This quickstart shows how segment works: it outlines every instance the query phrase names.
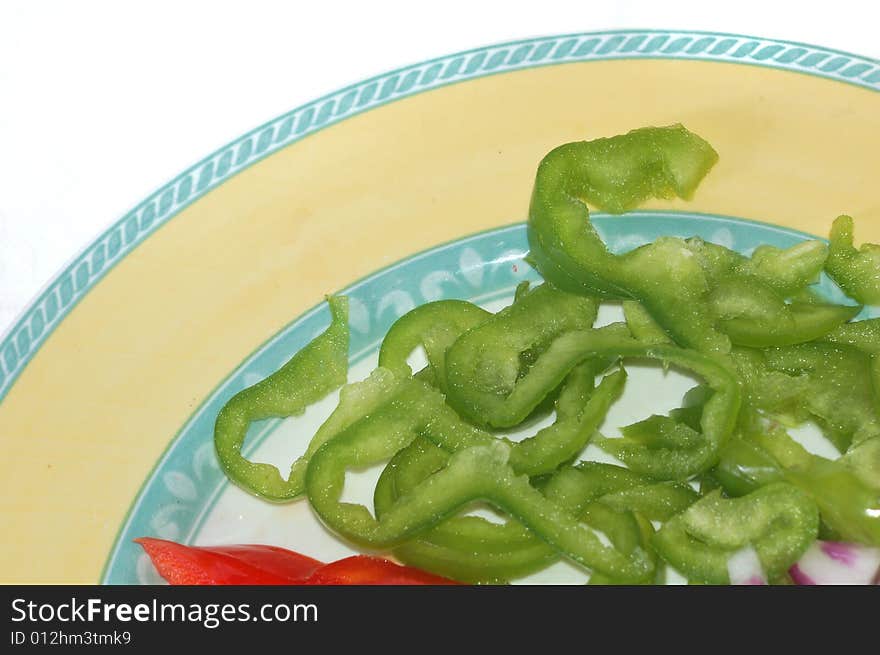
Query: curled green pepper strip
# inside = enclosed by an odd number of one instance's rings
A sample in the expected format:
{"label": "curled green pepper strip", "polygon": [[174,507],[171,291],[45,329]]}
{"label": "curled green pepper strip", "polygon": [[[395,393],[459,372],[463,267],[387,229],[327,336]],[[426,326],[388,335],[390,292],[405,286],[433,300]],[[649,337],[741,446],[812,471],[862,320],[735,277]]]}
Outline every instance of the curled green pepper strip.
{"label": "curled green pepper strip", "polygon": [[666,522],[698,500],[700,495],[685,483],[665,482],[645,484],[607,494],[602,499],[603,503],[614,509],[634,511],[647,519],[662,522]]}
{"label": "curled green pepper strip", "polygon": [[[377,483],[374,495],[374,504],[377,516],[386,512],[400,497],[413,491],[427,478],[447,466],[452,453],[423,437],[417,437],[410,445],[398,452],[385,468]],[[513,548],[544,543],[511,519],[502,524],[494,523],[475,516],[457,516],[446,521],[419,537],[424,540],[430,540],[433,544],[463,549],[479,549],[484,553],[503,553]]]}
{"label": "curled green pepper strip", "polygon": [[730,275],[714,284],[709,296],[709,300],[714,314],[721,321],[726,321],[741,318],[756,320],[779,320],[784,314],[786,307],[785,298],[770,287],[758,280],[736,275]]}
{"label": "curled green pepper strip", "polygon": [[706,241],[699,237],[689,237],[685,242],[704,270],[712,287],[739,278],[766,285],[782,297],[787,298],[797,295],[810,285],[817,282],[828,255],[828,246],[819,240],[804,241],[786,249],[781,249],[768,245],[757,246],[750,258],[726,247]]}
{"label": "curled green pepper strip", "polygon": [[251,493],[274,502],[289,502],[304,492],[304,468],[308,455],[297,461],[287,480],[283,478],[277,468],[269,464],[250,462],[241,453],[248,427],[251,422],[272,417],[286,417],[300,414],[310,405],[345,383],[347,374],[349,333],[347,324],[348,306],[346,297],[327,297],[332,319],[328,329],[308,344],[277,371],[265,379],[233,396],[221,409],[215,422],[214,441],[219,461],[226,475],[237,485]]}
{"label": "curled green pepper strip", "polygon": [[445,379],[444,361],[446,348],[464,332],[487,320],[493,314],[469,302],[458,300],[443,300],[425,304],[415,308],[397,320],[388,331],[381,345],[378,366],[391,370],[396,376],[408,376],[413,374],[407,360],[411,353],[419,346],[424,346],[430,363],[435,372],[435,378],[440,381]]}
{"label": "curled green pepper strip", "polygon": [[664,522],[683,511],[699,498],[698,494],[686,484],[670,482],[657,483],[649,477],[618,466],[596,462],[582,462],[573,467],[563,469],[546,484],[545,494],[566,505],[579,507],[595,502],[600,502],[617,511],[632,511],[649,520]]}
{"label": "curled green pepper strip", "polygon": [[795,302],[787,303],[784,296],[769,285],[754,277],[732,276],[718,283],[709,294],[709,301],[718,320],[718,325],[731,339],[734,344],[755,347],[785,346],[811,341],[827,335],[859,313],[862,307],[812,302]]}
{"label": "curled green pepper strip", "polygon": [[840,305],[796,302],[784,304],[785,308],[776,317],[746,318],[740,317],[724,320],[720,325],[735,344],[754,347],[789,346],[812,341],[828,334],[857,315],[862,307]]}
{"label": "curled green pepper strip", "polygon": [[878,401],[875,393],[870,359],[858,350],[846,346],[817,343],[810,343],[786,348],[770,349],[763,354],[768,369],[786,374],[790,378],[796,376],[806,383],[801,398],[800,407],[820,424],[827,437],[844,453],[852,444],[857,444],[869,438],[880,435],[880,415],[878,411]]}
{"label": "curled green pepper strip", "polygon": [[875,388],[876,363],[865,352],[842,343],[811,342],[792,346],[762,350],[738,349],[731,353],[747,394],[748,411],[743,413],[743,424],[751,431],[760,429],[756,422],[759,411],[775,416],[787,423],[799,423],[813,418],[820,426],[824,433],[841,452],[845,452],[850,446],[880,435],[880,416]]}
{"label": "curled green pepper strip", "polygon": [[784,297],[794,296],[809,285],[817,281],[828,257],[828,246],[821,241],[811,240],[799,243],[787,249],[781,249],[768,245],[762,245],[755,249],[751,257],[739,268],[742,272],[758,278]]}
{"label": "curled green pepper strip", "polygon": [[531,282],[527,280],[521,282],[516,286],[514,294],[514,303],[519,301],[526,295],[527,295],[531,288]]}
{"label": "curled green pepper strip", "polygon": [[[599,329],[569,332],[555,339],[540,356],[526,375],[518,379],[506,398],[488,397],[489,412],[506,403],[514,407],[533,407],[577,364],[590,358],[611,359],[622,357],[648,358],[683,367],[703,377],[714,393],[704,406],[701,419],[702,432],[697,443],[649,443],[632,439],[598,439],[596,443],[635,470],[658,479],[680,480],[705,471],[714,464],[720,446],[732,431],[739,411],[740,393],[737,378],[723,363],[705,355],[672,346],[642,344],[621,333],[619,326],[611,325]],[[467,375],[452,379],[453,363],[452,355],[460,340],[450,349],[448,357],[449,391],[457,387],[459,394],[470,397],[473,410],[482,408],[473,401],[479,396],[469,394]],[[503,368],[503,360],[492,365]]]}
{"label": "curled green pepper strip", "polygon": [[645,346],[631,339],[623,339],[610,333],[603,333],[604,328],[598,330],[574,332],[561,337],[548,349],[546,357],[561,361],[591,356],[615,356],[654,359],[687,369],[702,377],[713,393],[704,404],[700,420],[701,434],[695,432],[692,440],[660,438],[652,439],[626,437],[615,439],[595,438],[594,443],[626,463],[631,469],[659,480],[682,480],[705,471],[715,464],[719,450],[735,427],[740,405],[740,389],[736,376],[720,361],[693,351],[662,345]]}
{"label": "curled green pepper strip", "polygon": [[[708,296],[709,308],[717,320],[717,325],[735,344],[756,347],[781,346],[806,342],[822,337],[857,314],[862,307],[828,304],[811,297],[807,300],[801,299],[809,285],[816,282],[827,257],[828,246],[818,241],[807,241],[784,250],[769,246],[760,246],[749,259],[727,248],[695,238],[685,240],[705,272],[710,285]],[[794,302],[787,302],[786,298],[794,298]]]}
{"label": "curled green pepper strip", "polygon": [[603,498],[610,494],[652,483],[651,479],[626,468],[610,464],[591,461],[583,461],[572,467],[560,470],[560,474],[548,481],[544,491],[551,491],[554,497],[565,501],[567,505],[577,506]]}
{"label": "curled green pepper strip", "polygon": [[[546,498],[530,484],[526,476],[517,475],[508,464],[510,446],[494,439],[483,445],[477,430],[461,421],[443,401],[443,397],[419,381],[410,379],[378,410],[356,422],[327,442],[312,457],[306,475],[306,488],[311,505],[326,524],[343,537],[367,547],[380,548],[396,546],[433,527],[475,500],[484,500],[513,517],[562,554],[583,565],[621,579],[639,579],[653,571],[650,556],[638,549],[628,556],[602,544],[595,532]],[[445,467],[426,478],[415,488],[400,497],[376,520],[364,506],[340,502],[347,468],[368,466],[387,459],[412,442],[416,436],[422,436],[455,450]]]}
{"label": "curled green pepper strip", "polygon": [[324,522],[344,537],[365,546],[379,548],[394,546],[434,526],[475,500],[484,500],[516,519],[561,553],[578,563],[616,578],[639,579],[653,572],[651,559],[642,549],[635,549],[629,558],[612,547],[604,546],[595,532],[546,498],[529,484],[527,477],[515,475],[508,464],[509,447],[499,441],[485,446],[474,446],[454,453],[445,468],[426,479],[413,491],[401,497],[377,521],[364,506],[339,502],[346,466],[374,464],[388,456],[387,450],[375,443],[363,444],[353,442],[349,433],[343,433],[323,446],[314,456],[307,475],[307,487],[311,503]]}
{"label": "curled green pepper strip", "polygon": [[478,445],[487,445],[500,440],[510,447],[510,464],[518,475],[538,476],[552,473],[561,465],[571,460],[583,450],[603,420],[612,403],[619,397],[626,379],[625,371],[619,370],[607,375],[595,389],[594,378],[604,364],[593,360],[576,367],[568,376],[564,388],[556,401],[557,420],[551,425],[541,429],[534,435],[517,442],[498,437],[474,427],[445,431],[438,445],[451,452]]}
{"label": "curled green pepper strip", "polygon": [[395,376],[389,371],[380,367],[373,371],[368,379],[343,386],[340,392],[338,405],[316,432],[309,443],[305,453],[293,463],[291,470],[291,479],[304,486],[305,474],[312,455],[326,442],[358,421],[364,416],[381,409],[388,399],[402,389],[403,381]]}
{"label": "curled green pepper strip", "polygon": [[614,508],[600,501],[589,504],[581,511],[580,520],[602,533],[615,549],[627,555],[637,552],[645,552],[652,558],[653,572],[634,580],[620,579],[601,572],[592,572],[588,584],[652,584],[656,578],[656,556],[651,546],[651,540],[653,536],[653,529],[649,521],[626,509]]}
{"label": "curled green pepper strip", "polygon": [[[606,528],[606,533],[617,548],[623,550],[627,548],[629,544],[636,544],[656,557],[652,543],[655,532],[651,522],[644,516],[636,512],[625,510],[620,510],[608,505],[603,500],[592,504],[587,507],[584,514],[597,524],[600,517],[610,522],[614,522],[614,529]],[[589,578],[588,585],[651,584],[660,585],[665,583],[665,567],[655,565],[655,571],[652,577],[648,576],[638,581],[632,581],[616,579],[601,573],[593,572]]]}
{"label": "curled green pepper strip", "polygon": [[[461,516],[451,518],[394,550],[395,555],[408,564],[419,566],[468,582],[493,582],[517,578],[544,568],[558,559],[559,554],[513,519],[499,525],[474,516]],[[547,498],[610,538],[617,549],[634,543],[616,540],[615,535],[632,527],[631,518],[616,515],[634,511],[639,519],[665,520],[682,511],[697,499],[696,493],[687,486],[671,483],[654,484],[649,478],[620,467],[592,462],[584,462],[575,467],[563,467],[542,485],[541,490]],[[378,481],[374,501],[378,516],[401,495],[414,488],[426,477],[445,465],[450,454],[422,439],[418,439],[392,459]],[[591,513],[586,510],[598,503],[618,514],[597,510]],[[609,583],[616,581],[594,573],[591,581]],[[644,525],[640,543],[647,549]]]}
{"label": "curled green pepper strip", "polygon": [[568,294],[545,284],[524,293],[514,304],[503,309],[488,320],[463,334],[450,346],[446,354],[446,389],[448,402],[462,415],[476,424],[497,427],[510,427],[520,423],[558,386],[565,374],[543,386],[540,393],[520,402],[515,402],[509,396],[519,380],[530,375],[551,342],[564,332],[591,327],[595,319],[599,303],[594,299]]}
{"label": "curled green pepper strip", "polygon": [[880,318],[873,318],[843,324],[823,338],[824,341],[849,345],[857,348],[873,356],[880,354]]}
{"label": "curled green pepper strip", "polygon": [[[865,440],[848,451],[841,459],[842,463],[849,467],[862,482],[873,489],[880,490],[880,436]],[[880,511],[876,517],[880,524]]]}
{"label": "curled green pepper strip", "polygon": [[631,334],[636,340],[646,344],[672,344],[671,339],[638,301],[630,300],[624,300],[622,306],[626,324]]}
{"label": "curled green pepper strip", "polygon": [[479,551],[464,551],[459,548],[440,545],[431,541],[418,539],[409,541],[394,549],[393,554],[400,561],[408,565],[430,571],[461,582],[472,584],[505,584],[511,580],[523,577],[539,571],[559,560],[559,556],[557,552],[541,540],[535,539],[533,544],[496,554]]}
{"label": "curled green pepper strip", "polygon": [[724,246],[707,241],[696,235],[683,240],[686,247],[705,274],[708,283],[711,288],[733,276],[739,275],[743,267],[748,265],[748,259],[741,254]]}
{"label": "curled green pepper strip", "polygon": [[625,371],[619,370],[607,375],[594,391],[594,376],[605,366],[604,362],[594,360],[582,364],[569,374],[565,387],[556,402],[557,420],[551,425],[540,430],[533,436],[517,442],[497,438],[493,435],[476,428],[452,431],[443,434],[443,440],[436,443],[451,452],[478,445],[488,445],[496,441],[502,441],[510,447],[510,464],[518,475],[537,476],[553,473],[560,465],[575,458],[586,446],[603,420],[613,402],[620,396],[626,379]]}
{"label": "curled green pepper strip", "polygon": [[566,144],[553,150],[543,159],[538,168],[529,211],[528,235],[532,257],[543,276],[557,287],[577,293],[590,293],[608,297],[639,300],[659,324],[681,345],[707,351],[725,351],[729,349],[729,339],[715,328],[705,298],[710,284],[702,267],[683,239],[663,238],[619,256],[609,252],[589,220],[588,202],[613,213],[624,211],[651,197],[690,197],[701,180],[717,160],[717,155],[708,143],[680,125],[660,128],[646,128],[606,139]]}
{"label": "curled green pepper strip", "polygon": [[666,523],[656,534],[653,541],[658,554],[671,565],[690,579],[711,584],[729,584],[728,559],[740,549],[751,546],[756,552],[766,575],[773,578],[788,569],[816,539],[819,527],[818,512],[814,503],[808,496],[793,486],[783,483],[773,483],[762,487],[741,498],[724,499],[718,491],[712,492]]}
{"label": "curled green pepper strip", "polygon": [[880,546],[880,480],[877,476],[880,460],[880,438],[868,440],[842,458],[832,461],[810,453],[797,443],[779,426],[741,438],[731,439],[722,451],[718,466],[713,471],[713,475],[722,485],[726,493],[735,496],[744,495],[762,486],[778,481],[790,483],[809,495],[817,505],[823,521],[838,537],[845,540]]}
{"label": "curled green pepper strip", "polygon": [[749,440],[739,437],[730,440],[721,451],[719,462],[712,471],[712,480],[718,483],[725,493],[734,497],[743,496],[764,485],[782,480],[782,467],[770,454]]}
{"label": "curled green pepper strip", "polygon": [[539,431],[536,435],[513,444],[511,448],[510,464],[517,473],[535,476],[553,472],[559,465],[576,457],[585,447],[603,421],[610,407],[621,395],[627,374],[621,369],[605,377],[595,391],[585,392],[592,384],[595,373],[589,362],[576,368],[569,376],[569,380],[557,401],[557,421],[552,425]]}
{"label": "curled green pepper strip", "polygon": [[502,423],[500,416],[513,416],[513,409],[521,418],[552,390],[574,366],[590,358],[604,360],[626,357],[648,358],[683,367],[705,378],[707,385],[715,392],[705,405],[701,421],[703,438],[696,444],[650,444],[632,439],[603,439],[596,441],[602,448],[621,459],[633,469],[659,479],[679,480],[703,472],[713,465],[720,446],[733,429],[739,411],[740,395],[737,377],[717,358],[672,346],[642,344],[628,336],[628,330],[616,324],[593,330],[579,330],[566,333],[552,341],[540,355],[525,375],[504,388],[505,395],[485,393],[475,387],[473,366],[479,361],[483,379],[497,379],[502,376],[494,371],[515,370],[514,354],[479,358],[475,353],[485,353],[488,346],[483,339],[469,339],[466,346],[458,350],[463,341],[485,329],[487,323],[461,337],[450,349],[447,356],[447,382],[450,400],[454,394],[468,402],[468,415],[492,415],[495,423]]}
{"label": "curled green pepper strip", "polygon": [[824,267],[828,274],[847,295],[861,303],[870,304],[880,304],[880,246],[866,242],[857,250],[853,244],[853,218],[843,214],[833,222],[830,234],[830,246],[829,255]]}
{"label": "curled green pepper strip", "polygon": [[[434,571],[461,581],[475,583],[496,583],[521,577],[539,571],[559,559],[559,553],[512,518],[502,524],[493,523],[476,516],[455,516],[395,548],[393,552],[398,559],[410,565]],[[397,453],[383,471],[375,487],[374,506],[377,517],[381,517],[399,497],[418,486],[425,478],[442,469],[448,464],[450,453],[422,437],[417,437],[411,444]]]}
{"label": "curled green pepper strip", "polygon": [[[749,259],[726,248],[697,239],[662,238],[619,256],[609,252],[590,222],[586,201],[613,213],[624,211],[651,197],[689,197],[718,158],[707,142],[679,125],[661,128],[645,128],[615,137],[563,145],[550,152],[539,165],[530,206],[528,232],[532,258],[539,271],[556,286],[577,293],[636,300],[661,328],[641,335],[637,330],[651,324],[639,318],[633,305],[627,320],[638,339],[660,342],[667,335],[680,345],[708,352],[727,352],[732,343],[753,346],[779,346],[805,342],[823,336],[858,312],[858,308],[786,304],[784,300],[814,282],[828,259],[828,248],[816,240],[784,250],[763,246]],[[726,316],[731,307],[746,314]]]}

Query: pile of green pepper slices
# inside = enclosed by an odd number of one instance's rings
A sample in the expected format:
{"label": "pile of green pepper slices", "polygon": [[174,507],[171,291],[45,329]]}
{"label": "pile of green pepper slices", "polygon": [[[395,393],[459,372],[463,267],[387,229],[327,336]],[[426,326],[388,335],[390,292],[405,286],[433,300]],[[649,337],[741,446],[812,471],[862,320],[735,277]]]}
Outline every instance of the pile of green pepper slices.
{"label": "pile of green pepper slices", "polygon": [[[547,282],[537,287],[520,286],[513,304],[494,315],[466,301],[444,300],[417,307],[393,324],[380,347],[379,366],[367,379],[345,386],[348,363],[347,300],[330,296],[331,326],[275,373],[231,398],[216,418],[215,445],[223,469],[233,482],[268,501],[285,502],[306,496],[324,523],[342,538],[368,549],[389,550],[406,563],[466,582],[503,582],[535,572],[564,557],[590,571],[590,584],[660,583],[668,563],[694,583],[728,584],[728,560],[745,547],[754,550],[769,581],[785,582],[787,570],[819,535],[880,546],[880,320],[853,321],[861,306],[828,304],[811,289],[823,269],[856,302],[880,303],[880,247],[854,248],[852,218],[840,217],[833,225],[830,245],[810,240],[786,250],[761,245],[750,258],[703,240],[665,237],[621,255],[611,254],[591,224],[586,202],[611,213],[626,212],[648,198],[689,197],[718,158],[708,142],[678,125],[561,146],[548,153],[538,168],[528,219],[530,259]],[[653,360],[688,372],[701,380],[680,409],[622,428],[622,438],[604,438],[596,432],[626,383],[625,360]],[[340,386],[340,403],[284,478],[275,466],[247,461],[240,452],[251,421],[295,415]],[[374,515],[363,505],[340,502],[347,469],[387,462],[374,493]],[[813,419],[844,456],[834,462],[809,453],[786,433],[784,426]],[[497,433],[555,408],[555,423],[514,444]],[[623,301],[625,322],[593,328],[601,300]],[[503,525],[461,513],[475,501],[486,501],[509,518]],[[622,461],[627,467],[576,460],[590,442]],[[414,374],[406,360],[421,345],[429,365]]]}

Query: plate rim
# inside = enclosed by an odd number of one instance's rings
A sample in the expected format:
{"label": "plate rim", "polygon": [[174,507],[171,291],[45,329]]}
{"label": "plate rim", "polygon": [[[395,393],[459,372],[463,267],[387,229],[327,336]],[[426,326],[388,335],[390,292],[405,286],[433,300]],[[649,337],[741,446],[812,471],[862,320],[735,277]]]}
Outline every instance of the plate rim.
{"label": "plate rim", "polygon": [[399,68],[354,83],[292,109],[252,129],[209,154],[154,191],[105,230],[55,275],[0,336],[0,404],[51,333],[112,268],[178,213],[232,177],[294,142],[353,116],[426,91],[492,75],[553,65],[620,59],[680,59],[745,64],[820,77],[880,92],[880,60],[826,47],[792,41],[729,33],[688,30],[623,29],[581,32],[508,41],[444,55]]}

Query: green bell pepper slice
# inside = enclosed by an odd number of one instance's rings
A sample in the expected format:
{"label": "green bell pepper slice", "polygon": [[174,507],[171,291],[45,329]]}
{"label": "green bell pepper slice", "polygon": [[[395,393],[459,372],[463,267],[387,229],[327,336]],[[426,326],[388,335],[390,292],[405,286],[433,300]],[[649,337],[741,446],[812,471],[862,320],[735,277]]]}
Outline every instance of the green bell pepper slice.
{"label": "green bell pepper slice", "polygon": [[230,480],[246,491],[272,502],[287,502],[295,499],[303,494],[305,465],[310,457],[308,453],[295,462],[288,478],[284,479],[278,469],[273,465],[248,461],[241,453],[249,424],[254,421],[274,417],[287,417],[300,414],[310,405],[345,383],[348,369],[349,332],[347,323],[348,305],[346,297],[327,297],[332,318],[330,326],[295,355],[277,371],[258,383],[237,393],[223,406],[215,422],[214,443],[220,465]]}
{"label": "green bell pepper slice", "polygon": [[753,347],[789,346],[816,340],[829,334],[857,315],[861,310],[861,306],[848,306],[842,305],[794,302],[785,304],[785,308],[778,315],[758,318],[746,318],[740,317],[723,320],[720,325],[721,329],[738,345]]}
{"label": "green bell pepper slice", "polygon": [[780,426],[740,438],[733,439],[723,448],[718,466],[714,469],[713,474],[729,495],[740,496],[773,482],[782,481],[792,484],[811,497],[818,507],[822,520],[840,539],[873,545],[880,545],[880,482],[876,472],[880,463],[880,439],[871,439],[838,460],[830,460],[810,453],[788,435]]}
{"label": "green bell pepper slice", "polygon": [[407,376],[413,373],[407,361],[412,352],[419,346],[424,347],[429,362],[434,372],[434,378],[439,381],[445,380],[445,351],[462,333],[486,321],[493,314],[476,305],[462,300],[441,300],[419,306],[404,315],[393,324],[382,341],[379,356],[378,365],[391,371],[398,376]]}
{"label": "green bell pepper slice", "polygon": [[[672,346],[657,345],[644,347],[616,348],[620,355],[656,359],[691,371],[702,377],[706,385],[712,392],[702,409],[700,417],[700,432],[667,417],[652,417],[623,431],[623,436],[619,438],[594,437],[594,443],[635,471],[658,480],[684,480],[709,470],[717,460],[719,449],[731,434],[736,424],[741,400],[739,383],[735,374],[719,360]],[[601,346],[590,344],[591,338],[583,333],[573,333],[560,339],[567,341],[559,350],[584,348],[591,352],[601,352]]]}
{"label": "green bell pepper slice", "polygon": [[622,394],[626,378],[625,370],[620,369],[604,377],[596,389],[592,389],[596,366],[590,361],[574,369],[568,376],[568,381],[556,402],[557,420],[552,426],[544,428],[534,435],[511,445],[510,464],[517,473],[532,477],[554,472],[561,464],[572,460],[581,453],[605,418],[610,407]]}
{"label": "green bell pepper slice", "polygon": [[843,324],[830,333],[824,336],[823,341],[848,345],[859,349],[873,356],[880,354],[880,318],[872,318]]}
{"label": "green bell pepper slice", "polygon": [[686,256],[693,258],[699,265],[707,280],[708,288],[713,288],[719,283],[739,274],[742,268],[748,264],[748,259],[741,254],[724,246],[705,240],[697,235],[683,239],[683,243],[690,254]]}
{"label": "green bell pepper slice", "polygon": [[364,506],[339,502],[346,467],[376,463],[389,456],[388,450],[372,440],[353,439],[347,431],[325,444],[313,457],[307,473],[306,483],[311,503],[322,520],[341,536],[366,547],[385,548],[397,545],[438,524],[475,500],[484,500],[513,517],[568,558],[590,569],[595,569],[615,578],[640,579],[653,571],[651,559],[642,549],[637,549],[629,556],[603,544],[596,532],[547,499],[529,483],[527,477],[515,475],[508,464],[509,447],[499,441],[486,446],[473,446],[454,453],[445,468],[429,477],[413,491],[401,497],[379,519],[375,519]]}
{"label": "green bell pepper slice", "polygon": [[[469,582],[495,582],[514,579],[541,570],[558,559],[559,555],[516,521],[510,519],[502,526],[474,516],[457,516],[394,549],[394,554],[402,561]],[[563,467],[539,488],[549,500],[560,505],[609,537],[617,547],[621,544],[613,538],[614,530],[633,526],[629,518],[619,518],[619,522],[596,523],[596,514],[584,513],[587,508],[598,502],[619,513],[634,512],[637,518],[663,521],[680,512],[697,499],[697,494],[686,485],[671,483],[654,484],[649,478],[617,466],[584,461],[576,467]],[[416,440],[392,459],[378,480],[374,502],[378,516],[398,497],[415,487],[426,477],[444,466],[449,454],[423,440]],[[596,583],[606,579],[594,572],[592,578]],[[606,583],[614,582],[613,578],[607,578]],[[614,517],[604,512],[604,518]]]}
{"label": "green bell pepper slice", "polygon": [[799,423],[811,419],[818,423],[826,437],[842,452],[867,439],[880,435],[880,416],[876,391],[877,364],[866,352],[843,343],[816,342],[763,350],[735,349],[730,356],[739,372],[747,398],[740,425],[748,431],[760,430],[760,413],[768,414],[785,423]]}
{"label": "green bell pepper slice", "polygon": [[880,417],[874,385],[870,358],[854,348],[836,344],[810,343],[784,348],[768,349],[763,356],[769,369],[783,373],[790,377],[797,376],[807,381],[799,406],[820,424],[827,437],[844,453],[852,444],[858,444],[868,438],[880,435]]}
{"label": "green bell pepper slice", "polygon": [[[863,441],[851,449],[841,458],[841,462],[847,466],[865,484],[874,489],[880,490],[880,437],[875,437]],[[880,522],[880,514],[876,517]]]}
{"label": "green bell pepper slice", "polygon": [[841,215],[833,222],[830,234],[830,251],[824,268],[828,274],[848,296],[863,304],[880,304],[880,245],[865,243],[858,249],[854,248],[853,221],[851,216]]}
{"label": "green bell pepper slice", "polygon": [[785,297],[768,284],[753,276],[734,275],[718,283],[710,292],[709,299],[719,327],[728,335],[734,344],[753,347],[765,347],[793,345],[815,340],[827,335],[857,315],[862,307],[813,302],[786,302]]}
{"label": "green bell pepper slice", "polygon": [[[515,409],[520,417],[528,414],[522,409],[533,407],[561,382],[573,367],[588,359],[645,358],[683,367],[704,378],[714,393],[705,405],[702,415],[702,438],[699,444],[652,444],[634,439],[616,439],[596,438],[595,443],[636,470],[659,479],[681,480],[705,471],[713,465],[720,446],[732,431],[737,419],[740,402],[739,384],[734,372],[718,359],[673,346],[643,344],[628,336],[628,330],[615,323],[596,330],[579,330],[566,333],[552,341],[526,373],[504,389],[506,396],[482,393],[466,368],[472,367],[474,359],[462,357],[460,374],[454,374],[453,354],[463,339],[485,328],[486,324],[465,335],[450,348],[447,359],[449,400],[454,392],[469,402],[469,415],[493,415],[496,419],[506,413],[511,416]],[[503,358],[482,357],[483,379],[500,377],[494,370],[513,370],[515,362],[512,353]],[[482,348],[470,345],[466,352],[484,352],[488,345]]]}
{"label": "green bell pepper slice", "polygon": [[581,504],[599,501],[611,508],[620,511],[629,510],[651,521],[666,522],[698,500],[699,495],[686,484],[671,482],[656,482],[649,477],[625,468],[610,464],[587,461],[565,470],[566,475],[555,478],[550,482],[554,498],[566,494]]}
{"label": "green bell pepper slice", "polygon": [[565,374],[542,387],[541,393],[515,403],[510,396],[518,381],[529,374],[551,342],[560,335],[568,331],[592,327],[599,306],[595,299],[566,293],[544,284],[525,293],[514,303],[459,337],[446,351],[446,390],[449,403],[463,416],[477,425],[497,427],[510,427],[520,423],[558,386]]}
{"label": "green bell pepper slice", "polygon": [[626,325],[632,335],[637,341],[647,344],[671,344],[672,340],[639,301],[631,300],[624,300],[622,306]]}
{"label": "green bell pepper slice", "polygon": [[724,246],[705,241],[699,237],[689,237],[685,242],[704,270],[712,287],[735,278],[743,278],[766,285],[785,298],[796,296],[810,285],[816,283],[827,259],[828,246],[819,240],[804,241],[786,249],[781,249],[768,245],[759,245],[749,258]]}
{"label": "green bell pepper slice", "polygon": [[[590,222],[587,201],[611,213],[626,211],[649,197],[690,197],[718,157],[706,141],[678,125],[661,128],[645,128],[610,138],[562,145],[549,153],[538,167],[527,224],[532,259],[544,277],[559,287],[577,293],[637,301],[659,327],[655,331],[633,305],[626,307],[631,315],[626,318],[638,339],[659,342],[670,336],[677,344],[707,352],[728,352],[732,343],[760,347],[799,344],[823,336],[859,312],[859,308],[798,304],[789,306],[784,299],[804,290],[830,261],[826,245],[814,240],[784,250],[767,246],[759,248],[749,258],[698,238],[682,239],[663,237],[619,256],[610,253]],[[732,307],[748,315],[727,315]]]}
{"label": "green bell pepper slice", "polygon": [[760,487],[783,479],[783,471],[781,465],[766,451],[749,440],[737,436],[729,441],[721,451],[719,462],[711,473],[713,481],[718,483],[727,495],[735,497],[743,496]]}
{"label": "green bell pepper slice", "polygon": [[729,349],[729,339],[715,328],[706,307],[707,277],[701,265],[683,240],[665,237],[622,255],[614,255],[608,250],[589,220],[588,202],[613,213],[624,212],[650,197],[691,197],[697,186],[719,157],[709,144],[680,125],[658,128],[645,128],[614,137],[567,144],[554,149],[539,163],[527,223],[531,256],[541,274],[556,286],[569,291],[615,298],[639,300],[659,324],[681,345],[708,351],[725,351]]}
{"label": "green bell pepper slice", "polygon": [[[612,507],[607,505],[604,500],[589,505],[586,513],[594,517],[604,515],[605,520],[617,522],[617,530],[613,532],[609,530],[610,538],[618,548],[626,548],[626,544],[621,540],[625,539],[632,543],[637,543],[640,548],[649,552],[656,557],[652,544],[655,531],[651,522],[645,517],[637,512],[616,510]],[[604,585],[614,585],[649,584],[660,585],[665,584],[666,572],[664,567],[655,565],[655,571],[652,577],[646,577],[636,582],[617,579],[598,572],[592,573],[587,583],[591,586]]]}
{"label": "green bell pepper slice", "polygon": [[[455,516],[394,548],[393,553],[401,561],[413,566],[437,572],[457,580],[472,583],[500,583],[536,572],[558,560],[560,556],[555,550],[515,520],[509,518],[503,525],[474,516]],[[400,451],[390,460],[377,481],[373,499],[376,516],[380,518],[403,495],[414,489],[427,478],[447,466],[451,454],[423,437],[416,437],[410,445]]]}
{"label": "green bell pepper slice", "polygon": [[749,259],[738,267],[741,272],[759,279],[784,297],[788,298],[796,295],[809,285],[817,282],[827,260],[829,250],[826,244],[817,240],[807,240],[786,249],[781,249],[768,245],[758,246]]}
{"label": "green bell pepper slice", "polygon": [[651,545],[654,530],[649,521],[627,509],[616,508],[608,505],[601,500],[588,505],[581,510],[580,520],[601,532],[605,537],[618,551],[629,555],[636,551],[648,553],[652,560],[653,572],[635,580],[617,578],[602,572],[591,572],[588,585],[652,584],[657,581],[656,555]]}
{"label": "green bell pepper slice", "polygon": [[771,483],[740,498],[724,499],[718,491],[712,492],[666,523],[656,534],[653,541],[658,554],[672,566],[692,580],[710,584],[729,584],[728,559],[741,548],[752,546],[756,552],[766,575],[771,578],[780,575],[795,563],[817,537],[819,526],[819,516],[814,502],[796,487],[783,483]]}

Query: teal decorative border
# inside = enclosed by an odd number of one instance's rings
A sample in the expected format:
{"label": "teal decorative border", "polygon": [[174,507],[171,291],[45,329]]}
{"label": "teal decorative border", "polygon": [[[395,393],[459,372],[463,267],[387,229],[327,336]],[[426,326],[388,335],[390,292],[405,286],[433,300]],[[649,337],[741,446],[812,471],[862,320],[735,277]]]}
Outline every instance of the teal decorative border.
{"label": "teal decorative border", "polygon": [[253,130],[189,168],[129,212],[76,258],[45,290],[6,334],[0,346],[0,401],[47,337],[69,312],[112,267],[178,212],[234,175],[289,144],[351,116],[415,94],[450,84],[490,75],[546,65],[614,59],[655,58],[694,59],[757,65],[824,77],[880,92],[880,62],[874,59],[805,44],[729,34],[682,31],[630,30],[575,34],[518,41],[466,51],[395,70],[348,87],[300,107]]}

